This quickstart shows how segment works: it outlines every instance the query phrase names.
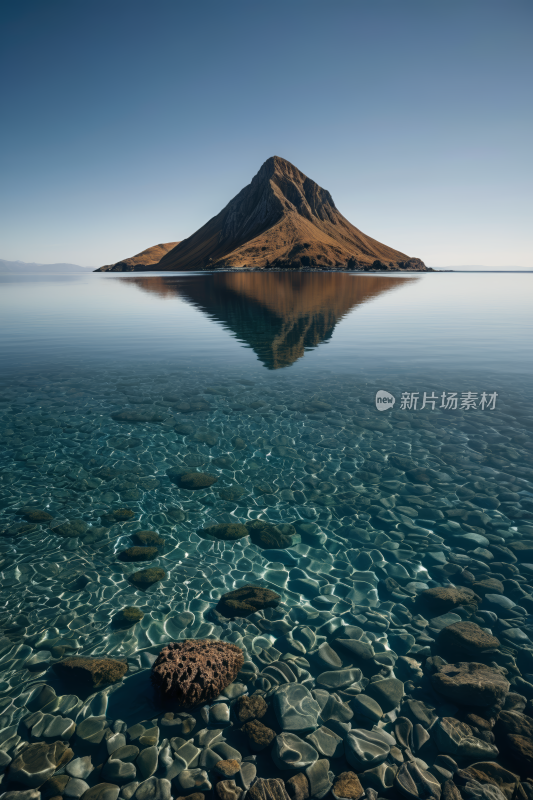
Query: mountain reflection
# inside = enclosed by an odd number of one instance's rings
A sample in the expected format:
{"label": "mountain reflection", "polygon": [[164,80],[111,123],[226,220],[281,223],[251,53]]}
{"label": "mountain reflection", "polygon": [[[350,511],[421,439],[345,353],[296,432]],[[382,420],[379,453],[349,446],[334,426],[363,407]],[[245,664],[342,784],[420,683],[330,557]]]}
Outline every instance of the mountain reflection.
{"label": "mountain reflection", "polygon": [[221,273],[199,275],[129,277],[119,279],[163,298],[178,296],[234,332],[237,338],[252,348],[266,368],[275,369],[289,366],[304,355],[306,349],[313,348],[330,339],[337,323],[354,307],[418,279],[414,277],[397,277],[354,275],[343,273]]}

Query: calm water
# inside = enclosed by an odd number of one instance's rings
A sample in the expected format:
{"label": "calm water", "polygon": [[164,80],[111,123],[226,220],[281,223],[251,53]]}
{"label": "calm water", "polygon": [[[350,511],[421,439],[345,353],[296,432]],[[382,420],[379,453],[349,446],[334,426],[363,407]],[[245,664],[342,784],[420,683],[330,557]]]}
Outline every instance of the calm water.
{"label": "calm water", "polygon": [[[219,274],[171,275],[8,276],[0,278],[0,603],[0,749],[16,756],[26,741],[19,721],[38,708],[77,723],[94,714],[131,724],[160,717],[149,687],[149,667],[166,643],[186,638],[218,638],[241,646],[246,661],[233,691],[274,691],[281,675],[269,664],[291,664],[296,681],[313,690],[324,687],[323,671],[349,667],[352,660],[338,654],[329,663],[318,650],[339,626],[351,626],[349,636],[370,644],[386,670],[405,682],[405,696],[417,697],[417,685],[397,665],[398,655],[425,661],[442,625],[470,617],[502,640],[510,652],[533,652],[532,588],[533,541],[532,275],[445,274],[400,276],[332,274]],[[415,625],[415,598],[429,587],[473,584],[489,577],[501,582],[506,606],[485,598],[476,615],[461,606],[445,621],[428,610]],[[126,680],[98,692],[66,684],[52,666],[68,655],[127,658]],[[279,593],[278,609],[230,621],[213,610],[222,594],[250,583]],[[255,521],[267,523],[266,534],[225,541],[212,526]],[[166,541],[143,561],[131,562],[123,552],[142,543],[139,531],[153,531]],[[369,679],[355,669],[350,681],[332,684],[345,704],[366,689]],[[381,413],[374,402],[379,389],[394,395],[394,406]],[[188,472],[211,475],[211,485],[192,490]],[[158,582],[140,585],[137,570],[159,568]],[[140,622],[127,624],[119,614],[124,607],[136,607]],[[256,763],[267,775],[281,767],[264,756]],[[340,755],[330,760],[334,774],[350,767]],[[228,733],[227,738],[245,757],[251,753]]]}

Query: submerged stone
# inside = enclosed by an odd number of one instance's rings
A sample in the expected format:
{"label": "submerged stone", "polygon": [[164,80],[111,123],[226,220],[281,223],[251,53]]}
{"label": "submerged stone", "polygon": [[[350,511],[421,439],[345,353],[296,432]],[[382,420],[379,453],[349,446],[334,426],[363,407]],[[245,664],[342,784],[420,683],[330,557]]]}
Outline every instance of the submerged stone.
{"label": "submerged stone", "polygon": [[75,538],[81,536],[86,532],[88,527],[87,523],[82,520],[71,520],[53,528],[53,533],[66,538]]}
{"label": "submerged stone", "polygon": [[237,540],[249,535],[249,531],[244,525],[237,523],[222,523],[209,526],[198,530],[197,532],[199,535],[206,534],[225,541],[232,541]]}
{"label": "submerged stone", "polygon": [[134,533],[133,537],[141,547],[152,547],[160,549],[164,547],[166,540],[154,531],[148,530],[143,530]]}
{"label": "submerged stone", "polygon": [[245,617],[259,610],[276,607],[281,600],[281,596],[269,589],[249,585],[222,595],[216,607],[217,611],[224,616],[229,618],[234,617]]}
{"label": "submerged stone", "polygon": [[121,680],[128,670],[127,662],[115,659],[80,657],[72,657],[53,664],[53,670],[60,678],[82,684],[97,687],[101,685],[113,683]]}
{"label": "submerged stone", "polygon": [[246,526],[252,542],[254,544],[262,549],[284,549],[292,546],[292,536],[284,534],[276,525],[260,520],[254,520],[246,523]]}
{"label": "submerged stone", "polygon": [[138,608],[134,606],[127,606],[122,609],[115,615],[113,619],[116,624],[127,626],[131,626],[142,620],[145,614]]}
{"label": "submerged stone", "polygon": [[156,567],[152,567],[144,570],[137,571],[129,576],[128,580],[138,588],[144,590],[148,589],[153,584],[165,579],[168,576],[164,569]]}
{"label": "submerged stone", "polygon": [[190,640],[170,644],[163,649],[154,663],[151,676],[153,686],[165,699],[176,701],[180,706],[189,707],[208,702],[218,696],[236,677],[244,662],[243,651],[233,644],[214,640]]}

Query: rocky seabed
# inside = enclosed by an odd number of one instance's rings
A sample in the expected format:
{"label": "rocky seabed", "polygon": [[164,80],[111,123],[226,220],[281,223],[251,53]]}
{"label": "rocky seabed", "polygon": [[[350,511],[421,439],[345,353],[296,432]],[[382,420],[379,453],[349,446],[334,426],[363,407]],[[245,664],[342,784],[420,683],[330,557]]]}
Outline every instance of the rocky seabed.
{"label": "rocky seabed", "polygon": [[[529,388],[517,378],[495,411],[376,411],[372,401],[379,386],[371,375],[217,376],[162,365],[133,374],[119,365],[95,372],[86,367],[11,376],[0,390],[0,598],[0,800],[160,800],[178,797],[267,800],[390,798],[461,800],[533,800],[533,416],[526,413]],[[162,680],[154,680],[164,647],[189,640],[235,646],[223,669],[192,646],[186,665],[179,649]],[[199,671],[194,689],[183,685],[194,657]],[[449,390],[436,379],[430,390]]]}

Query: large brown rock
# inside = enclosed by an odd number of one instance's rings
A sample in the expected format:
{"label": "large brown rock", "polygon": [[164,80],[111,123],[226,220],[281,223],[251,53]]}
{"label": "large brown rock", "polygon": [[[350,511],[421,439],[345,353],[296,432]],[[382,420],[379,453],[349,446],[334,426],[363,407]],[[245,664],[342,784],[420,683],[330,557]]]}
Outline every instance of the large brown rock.
{"label": "large brown rock", "polygon": [[449,661],[456,660],[483,660],[501,644],[498,639],[485,631],[475,623],[467,621],[461,621],[446,627],[440,631],[437,641],[437,646],[440,654]]}
{"label": "large brown rock", "polygon": [[53,776],[57,769],[70,761],[75,753],[63,742],[57,741],[52,744],[42,742],[31,744],[19,755],[13,761],[10,766],[9,775],[11,782],[25,786],[31,789],[36,789]]}
{"label": "large brown rock", "polygon": [[337,798],[345,798],[348,800],[359,800],[364,794],[364,790],[357,775],[353,771],[348,771],[342,773],[336,777],[332,790],[332,794]]}
{"label": "large brown rock", "polygon": [[465,587],[435,587],[423,591],[419,596],[419,603],[427,608],[436,614],[443,614],[458,606],[469,605],[476,605],[482,599],[470,589]]}
{"label": "large brown rock", "polygon": [[235,679],[244,662],[243,651],[235,645],[217,640],[185,640],[181,642],[171,643],[163,649],[154,663],[151,676],[152,684],[164,699],[175,701],[182,707],[190,707],[213,700]]}
{"label": "large brown rock", "polygon": [[80,657],[74,657],[65,659],[54,664],[53,669],[60,678],[78,683],[82,685],[96,687],[106,684],[114,683],[122,679],[128,669],[127,663],[116,659]]}
{"label": "large brown rock", "polygon": [[459,662],[455,664],[447,664],[431,676],[431,681],[434,689],[446,697],[459,705],[486,707],[496,705],[502,702],[509,690],[510,685],[501,672],[483,664],[475,662]]}
{"label": "large brown rock", "polygon": [[259,778],[249,790],[248,795],[251,800],[290,800],[289,796],[285,788],[284,781],[280,778],[275,778],[267,779]]}
{"label": "large brown rock", "polygon": [[463,775],[468,776],[482,784],[487,783],[497,786],[508,800],[512,800],[520,777],[506,769],[498,763],[489,761],[490,762],[477,762],[462,770]]}
{"label": "large brown rock", "polygon": [[219,613],[228,618],[235,617],[245,617],[257,611],[267,608],[272,608],[277,606],[281,599],[280,595],[269,589],[249,585],[229,592],[223,595],[219,600],[217,605],[217,609]]}

